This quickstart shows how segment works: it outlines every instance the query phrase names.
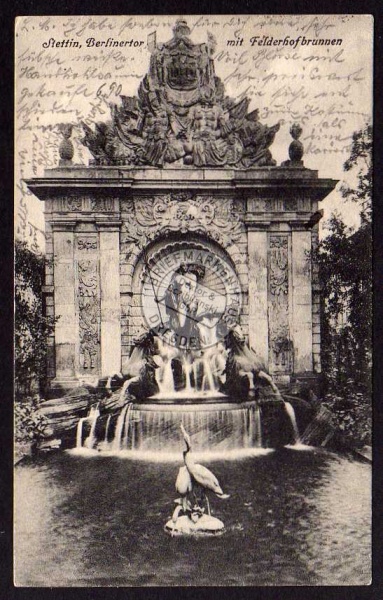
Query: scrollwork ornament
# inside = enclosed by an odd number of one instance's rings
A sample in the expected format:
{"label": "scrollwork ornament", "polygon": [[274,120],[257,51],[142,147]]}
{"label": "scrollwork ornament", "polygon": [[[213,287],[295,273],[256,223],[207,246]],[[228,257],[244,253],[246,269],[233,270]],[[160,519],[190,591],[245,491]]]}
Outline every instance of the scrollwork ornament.
{"label": "scrollwork ornament", "polygon": [[288,294],[289,290],[288,267],[288,237],[285,235],[271,235],[270,240],[269,283],[270,302],[269,307],[270,358],[276,370],[280,372],[289,372],[291,361],[291,348],[289,326],[289,301]]}
{"label": "scrollwork ornament", "polygon": [[234,204],[231,198],[219,198],[201,195],[181,202],[173,199],[168,195],[138,198],[135,201],[135,219],[124,224],[124,236],[127,242],[130,238],[132,243],[137,243],[141,248],[146,243],[155,239],[160,235],[171,232],[191,233],[199,233],[215,240],[225,248],[239,240],[243,230],[243,225],[238,213],[234,209]]}
{"label": "scrollwork ornament", "polygon": [[79,315],[80,367],[87,372],[97,369],[100,343],[100,310],[98,262],[94,260],[78,260],[78,305]]}

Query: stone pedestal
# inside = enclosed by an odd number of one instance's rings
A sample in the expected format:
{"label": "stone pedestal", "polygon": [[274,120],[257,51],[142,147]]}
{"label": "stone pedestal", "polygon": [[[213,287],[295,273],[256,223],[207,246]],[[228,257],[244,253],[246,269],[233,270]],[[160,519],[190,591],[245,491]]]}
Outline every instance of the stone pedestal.
{"label": "stone pedestal", "polygon": [[184,515],[177,518],[175,521],[169,519],[164,528],[166,533],[170,534],[172,536],[214,536],[224,534],[224,523],[217,518],[210,515],[203,515],[194,523],[188,516]]}

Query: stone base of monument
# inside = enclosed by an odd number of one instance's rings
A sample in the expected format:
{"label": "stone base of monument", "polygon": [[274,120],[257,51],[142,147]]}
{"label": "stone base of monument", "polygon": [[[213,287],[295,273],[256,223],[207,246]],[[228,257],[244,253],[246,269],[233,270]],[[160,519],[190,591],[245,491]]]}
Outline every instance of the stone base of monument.
{"label": "stone base of monument", "polygon": [[217,518],[210,515],[203,515],[195,522],[185,515],[178,517],[174,522],[172,519],[167,522],[164,528],[167,533],[173,536],[191,535],[194,536],[213,536],[222,534],[224,531],[224,523]]}

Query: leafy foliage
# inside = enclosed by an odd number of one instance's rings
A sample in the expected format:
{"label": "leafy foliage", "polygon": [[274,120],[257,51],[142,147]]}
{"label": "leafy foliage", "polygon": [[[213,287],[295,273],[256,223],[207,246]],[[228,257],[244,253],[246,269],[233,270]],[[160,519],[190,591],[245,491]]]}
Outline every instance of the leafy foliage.
{"label": "leafy foliage", "polygon": [[323,326],[322,332],[323,340],[323,367],[331,388],[340,388],[351,378],[357,386],[369,386],[371,353],[372,303],[372,262],[371,224],[364,223],[357,232],[351,234],[339,217],[334,214],[330,221],[330,235],[321,242],[318,257],[324,302],[322,318]]}
{"label": "leafy foliage", "polygon": [[372,179],[373,175],[372,158],[372,150],[373,146],[372,137],[372,128],[370,124],[366,124],[364,128],[354,133],[353,136],[350,156],[344,164],[344,171],[354,171],[357,179],[357,184],[353,186],[346,184],[342,186],[341,190],[343,197],[358,203],[361,210],[361,217],[362,223],[371,222],[372,206]]}
{"label": "leafy foliage", "polygon": [[32,394],[33,389],[39,389],[44,386],[46,378],[46,365],[47,337],[53,331],[54,319],[43,315],[43,304],[42,287],[44,279],[45,260],[43,256],[33,253],[24,242],[16,241],[15,252],[15,384],[16,400]]}
{"label": "leafy foliage", "polygon": [[369,394],[365,394],[361,392],[356,392],[352,382],[350,382],[350,388],[347,383],[342,390],[342,395],[337,395],[333,393],[327,394],[324,398],[322,404],[330,410],[334,418],[335,423],[338,429],[342,434],[343,441],[347,443],[352,447],[361,447],[367,445],[371,445],[372,415],[372,408]]}
{"label": "leafy foliage", "polygon": [[27,398],[25,401],[16,403],[14,412],[15,422],[15,439],[16,443],[32,442],[33,443],[43,439],[49,427],[48,421],[46,419],[43,415],[38,414],[37,410],[38,406],[35,398]]}
{"label": "leafy foliage", "polygon": [[372,128],[367,124],[364,129],[354,133],[350,156],[344,165],[346,172],[353,169],[356,173],[356,185],[341,188],[344,197],[359,204],[361,223],[357,231],[349,230],[338,214],[333,214],[328,223],[329,235],[320,242],[317,255],[323,297],[322,332],[322,352],[323,368],[328,390],[333,392],[350,391],[350,381],[355,391],[369,392],[371,385],[372,305],[372,236],[371,213],[372,173],[371,155],[372,149]]}

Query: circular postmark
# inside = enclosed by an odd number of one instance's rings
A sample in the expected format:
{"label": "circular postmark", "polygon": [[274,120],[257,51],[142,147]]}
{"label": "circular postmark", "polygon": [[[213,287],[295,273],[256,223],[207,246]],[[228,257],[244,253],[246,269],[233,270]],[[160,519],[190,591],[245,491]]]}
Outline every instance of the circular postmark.
{"label": "circular postmark", "polygon": [[147,326],[168,344],[182,350],[203,350],[220,342],[238,322],[241,306],[241,292],[238,277],[228,260],[211,250],[196,246],[179,249],[169,248],[157,258],[153,259],[145,265],[142,287],[142,301],[143,313]]}

